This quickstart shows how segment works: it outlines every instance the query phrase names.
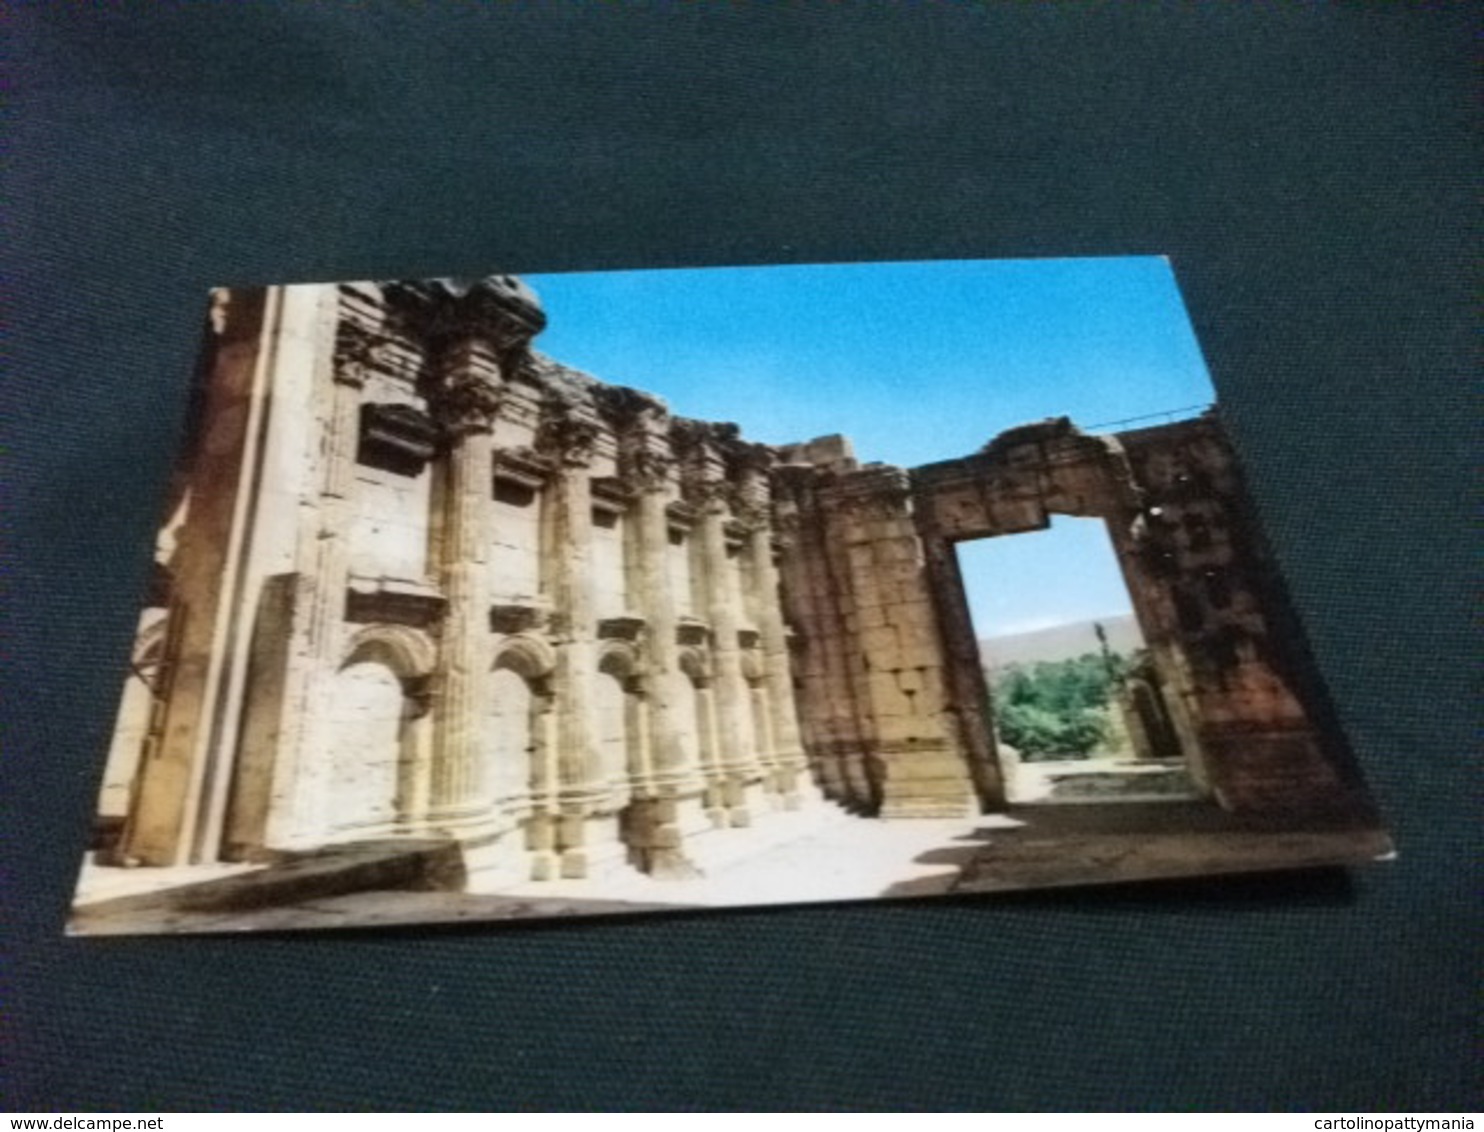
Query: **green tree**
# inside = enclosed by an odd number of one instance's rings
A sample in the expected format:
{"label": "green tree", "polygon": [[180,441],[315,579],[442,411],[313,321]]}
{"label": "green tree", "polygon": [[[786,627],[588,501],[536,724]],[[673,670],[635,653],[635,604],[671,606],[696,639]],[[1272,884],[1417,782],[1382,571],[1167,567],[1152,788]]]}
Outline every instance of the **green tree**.
{"label": "green tree", "polygon": [[1011,664],[1001,671],[993,686],[993,702],[1000,735],[1030,761],[1053,758],[1085,757],[1107,740],[1107,710],[1130,662],[1114,654],[1086,653],[1079,657],[1053,662],[1039,662],[1030,666]]}

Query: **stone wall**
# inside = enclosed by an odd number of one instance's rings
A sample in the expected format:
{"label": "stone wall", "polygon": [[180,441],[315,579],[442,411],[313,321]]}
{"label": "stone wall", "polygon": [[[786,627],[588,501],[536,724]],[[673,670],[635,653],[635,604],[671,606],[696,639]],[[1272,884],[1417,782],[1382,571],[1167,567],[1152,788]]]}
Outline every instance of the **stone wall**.
{"label": "stone wall", "polygon": [[1240,810],[1303,808],[1346,802],[1359,788],[1347,772],[1348,757],[1338,746],[1338,732],[1323,717],[1327,705],[1313,678],[1303,642],[1252,509],[1234,453],[1214,414],[1194,420],[1122,434],[1119,439],[1143,494],[1143,515],[1124,554],[1127,570],[1146,593],[1157,596],[1164,635],[1178,651],[1209,786],[1224,807]]}
{"label": "stone wall", "polygon": [[234,859],[390,834],[453,834],[471,858],[522,877],[578,877],[625,863],[660,876],[690,874],[689,840],[710,829],[749,827],[824,796],[858,814],[887,818],[963,816],[1006,803],[987,692],[954,547],[960,541],[1042,529],[1054,512],[1106,521],[1150,653],[1142,694],[1160,697],[1161,750],[1181,755],[1201,789],[1233,810],[1310,806],[1346,787],[1342,753],[1325,747],[1298,635],[1247,504],[1232,454],[1213,417],[1108,437],[1085,436],[1064,419],[1009,430],[971,456],[908,470],[859,462],[842,436],[775,448],[747,442],[735,426],[679,418],[656,396],[599,382],[532,350],[546,315],[519,279],[294,287],[217,292],[192,413],[200,426],[183,453],[105,784],[101,814],[124,823],[109,859],[159,865]]}
{"label": "stone wall", "polygon": [[[1149,691],[1159,693],[1177,745],[1197,785],[1228,810],[1307,808],[1335,799],[1340,788],[1335,759],[1299,697],[1295,676],[1305,668],[1295,652],[1302,644],[1284,619],[1285,604],[1270,583],[1275,571],[1249,511],[1234,455],[1213,414],[1201,418],[1113,436],[1088,436],[1062,418],[1008,431],[973,456],[917,468],[912,475],[917,521],[928,559],[939,571],[935,587],[945,647],[954,658],[954,694],[963,706],[964,741],[974,766],[995,761],[992,727],[978,727],[969,704],[989,702],[977,669],[969,671],[975,637],[953,564],[955,542],[1042,529],[1053,514],[1102,518],[1109,532],[1149,654]],[[992,806],[1002,801],[991,775],[981,775],[981,797]]]}
{"label": "stone wall", "polygon": [[[859,812],[886,817],[941,817],[966,815],[976,808],[959,716],[949,690],[948,660],[939,631],[932,585],[915,525],[907,473],[881,464],[858,467],[825,448],[820,462],[784,467],[779,478],[786,501],[785,522],[793,540],[785,567],[785,591],[801,637],[798,661],[803,715],[810,723],[810,740],[826,794]],[[819,458],[820,442],[785,452],[793,459]]]}
{"label": "stone wall", "polygon": [[[221,293],[205,379],[205,437],[184,474],[190,497],[178,545],[164,564],[172,580],[170,610],[147,620],[172,624],[171,682],[125,704],[119,744],[149,733],[114,859],[151,865],[252,857],[341,839],[442,831],[516,875],[575,876],[621,860],[658,874],[688,872],[684,838],[709,828],[750,825],[763,811],[798,807],[812,788],[799,739],[778,586],[769,481],[772,452],[743,440],[735,428],[676,418],[658,398],[598,382],[531,351],[545,315],[520,281],[499,277],[474,283],[372,284]],[[109,776],[108,806],[116,812],[129,761],[121,751]]]}

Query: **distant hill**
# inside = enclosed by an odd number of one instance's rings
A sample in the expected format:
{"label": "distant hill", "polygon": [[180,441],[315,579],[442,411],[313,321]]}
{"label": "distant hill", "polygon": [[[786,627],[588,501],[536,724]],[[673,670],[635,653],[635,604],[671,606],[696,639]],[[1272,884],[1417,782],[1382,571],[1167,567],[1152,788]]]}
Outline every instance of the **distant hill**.
{"label": "distant hill", "polygon": [[1102,624],[1107,635],[1109,647],[1113,652],[1126,655],[1142,647],[1142,638],[1133,615],[1118,615],[1092,620],[1069,623],[1040,630],[979,640],[979,647],[987,668],[992,669],[1015,663],[1023,664],[1074,658],[1089,652],[1098,652],[1100,647],[1094,628],[1095,624]]}

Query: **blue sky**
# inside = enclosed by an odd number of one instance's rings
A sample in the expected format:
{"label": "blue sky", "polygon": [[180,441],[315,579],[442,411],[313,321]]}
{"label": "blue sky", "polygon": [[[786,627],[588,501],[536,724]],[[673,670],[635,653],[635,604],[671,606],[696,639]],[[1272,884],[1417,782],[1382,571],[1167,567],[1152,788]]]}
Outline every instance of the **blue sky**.
{"label": "blue sky", "polygon": [[[1049,529],[1012,536],[958,543],[959,560],[975,628],[982,639],[1133,613],[1105,525],[1099,520],[1053,514]],[[1087,637],[1089,652],[1097,646],[1090,630]]]}
{"label": "blue sky", "polygon": [[[1067,260],[957,261],[701,269],[523,276],[541,296],[550,323],[535,345],[547,354],[605,381],[658,393],[678,415],[737,422],[749,439],[778,444],[838,432],[851,437],[858,457],[909,466],[971,453],[1005,428],[1060,414],[1086,426],[1210,403],[1215,397],[1168,262],[1158,256]],[[997,540],[963,556],[971,609],[983,635],[1126,611],[1129,603],[1098,531],[1063,524],[1069,532]],[[1029,579],[1006,605],[1004,576],[991,564],[1004,552]],[[1044,585],[1053,575],[1072,584]]]}

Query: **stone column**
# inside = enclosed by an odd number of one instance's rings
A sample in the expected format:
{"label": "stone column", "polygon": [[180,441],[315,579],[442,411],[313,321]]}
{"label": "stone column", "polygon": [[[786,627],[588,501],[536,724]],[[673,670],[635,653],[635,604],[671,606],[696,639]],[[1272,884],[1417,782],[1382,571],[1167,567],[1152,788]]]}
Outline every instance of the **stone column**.
{"label": "stone column", "polygon": [[787,633],[779,591],[779,576],[773,553],[773,533],[770,518],[771,496],[766,463],[760,455],[745,466],[740,491],[742,507],[748,523],[748,556],[755,595],[756,618],[764,660],[765,682],[774,747],[770,759],[775,789],[786,809],[799,809],[806,792],[813,794],[807,760],[800,738]]}
{"label": "stone column", "polygon": [[666,443],[662,410],[648,408],[639,411],[626,439],[626,472],[639,491],[636,506],[636,544],[642,611],[646,621],[645,652],[650,762],[648,778],[636,783],[636,796],[626,813],[624,824],[632,860],[651,875],[680,878],[694,876],[696,870],[684,857],[677,818],[679,798],[700,792],[701,786],[681,738],[682,681],[687,679],[680,667],[677,610],[668,568],[668,505],[673,461]]}
{"label": "stone column", "polygon": [[[532,837],[549,842],[558,859],[548,870],[568,879],[587,876],[588,862],[584,842],[585,820],[609,793],[593,731],[596,697],[597,647],[592,565],[592,501],[589,468],[599,424],[585,415],[567,411],[545,423],[540,446],[557,461],[558,470],[550,491],[552,506],[553,615],[551,633],[557,656],[552,681],[555,701],[558,781],[553,786],[558,812],[537,818]],[[541,825],[554,825],[549,833]]]}
{"label": "stone column", "polygon": [[700,535],[708,616],[711,630],[718,746],[721,775],[719,782],[708,784],[708,808],[721,823],[742,828],[752,823],[746,796],[746,786],[762,777],[758,759],[765,737],[756,735],[750,749],[744,739],[752,732],[748,689],[744,675],[739,635],[744,619],[735,588],[728,584],[728,572],[733,568],[727,556],[725,524],[729,514],[724,480],[712,479],[701,485]]}
{"label": "stone column", "polygon": [[690,763],[680,735],[678,681],[685,678],[679,666],[678,617],[669,571],[667,503],[671,462],[668,456],[646,452],[633,469],[639,492],[636,503],[638,560],[641,585],[642,612],[646,620],[646,651],[653,758],[651,787],[662,792],[672,792],[690,777]]}
{"label": "stone column", "polygon": [[447,605],[438,676],[438,701],[430,818],[437,823],[459,827],[479,822],[486,799],[479,747],[488,684],[489,640],[488,550],[491,539],[494,416],[498,408],[501,379],[499,361],[483,342],[468,339],[444,356],[444,383],[434,404],[447,436],[441,569],[442,586]]}
{"label": "stone column", "polygon": [[436,678],[436,706],[427,821],[458,832],[468,840],[499,832],[489,802],[479,746],[490,677],[490,614],[488,572],[493,484],[493,430],[506,370],[521,365],[531,340],[547,322],[536,295],[515,276],[495,275],[480,280],[444,279],[386,285],[387,321],[423,347],[436,385],[429,397],[431,410],[441,423],[447,451],[444,456],[440,572],[446,611]]}

